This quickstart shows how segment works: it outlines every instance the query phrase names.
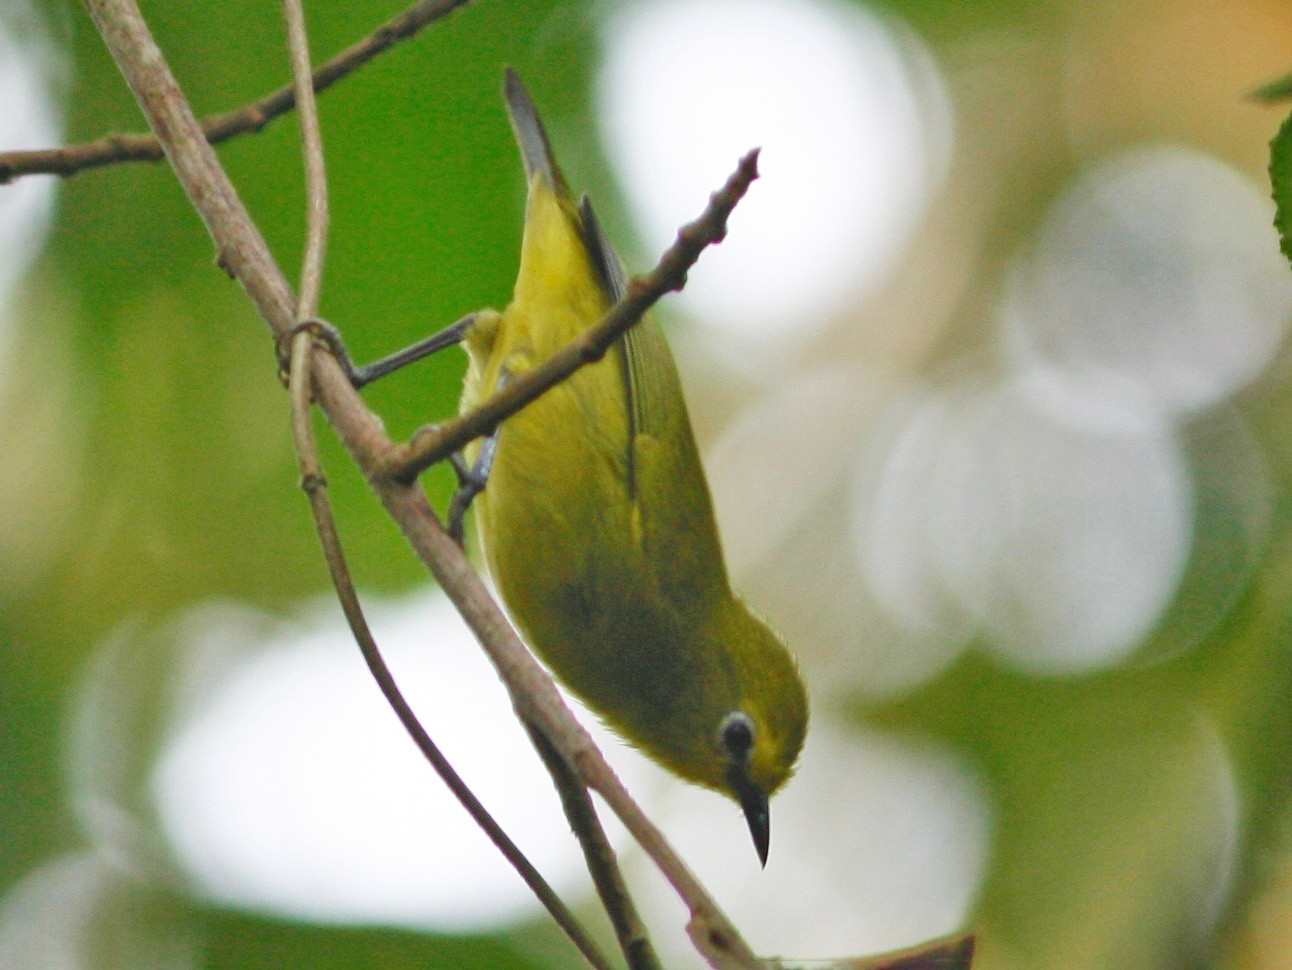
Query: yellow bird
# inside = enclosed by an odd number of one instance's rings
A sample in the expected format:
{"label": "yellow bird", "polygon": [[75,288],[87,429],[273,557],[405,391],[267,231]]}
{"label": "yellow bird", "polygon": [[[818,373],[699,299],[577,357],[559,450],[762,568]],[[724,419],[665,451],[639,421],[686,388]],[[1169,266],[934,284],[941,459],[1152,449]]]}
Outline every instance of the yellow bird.
{"label": "yellow bird", "polygon": [[[790,776],[806,732],[807,700],[794,660],[776,634],[733,594],[726,572],[709,493],[673,359],[659,326],[649,318],[640,323],[601,361],[586,367],[503,423],[494,442],[469,448],[468,459],[487,467],[487,483],[474,509],[487,566],[515,623],[556,676],[623,736],[679,776],[730,795],[743,806],[761,861],[765,862],[769,843],[768,799]],[[555,159],[536,109],[519,76],[508,70],[504,93],[529,184],[519,273],[512,301],[502,314],[484,310],[464,332],[470,363],[461,405],[465,411],[487,398],[508,378],[545,360],[599,320],[625,290],[625,272],[586,199],[576,206]]]}
{"label": "yellow bird", "polygon": [[[743,808],[760,858],[765,865],[770,839],[769,798],[790,776],[807,731],[807,699],[795,662],[778,636],[732,592],[725,568],[710,497],[673,359],[658,324],[647,317],[596,363],[587,366],[503,422],[492,437],[471,445],[457,466],[464,481],[450,517],[458,520],[472,498],[487,566],[515,624],[556,676],[626,739],[681,777],[727,794]],[[543,125],[520,77],[507,70],[504,95],[527,174],[528,196],[519,272],[512,301],[502,313],[485,309],[391,360],[364,369],[360,384],[435,349],[462,341],[470,359],[460,408],[465,411],[485,400],[510,378],[542,362],[599,320],[625,290],[625,272],[585,197],[576,205],[553,156]]]}

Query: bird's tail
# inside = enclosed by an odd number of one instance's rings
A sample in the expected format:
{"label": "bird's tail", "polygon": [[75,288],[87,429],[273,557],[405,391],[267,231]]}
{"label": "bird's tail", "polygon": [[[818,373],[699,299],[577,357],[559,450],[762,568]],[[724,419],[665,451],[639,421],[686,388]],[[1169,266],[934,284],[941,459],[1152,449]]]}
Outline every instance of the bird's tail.
{"label": "bird's tail", "polygon": [[569,191],[553,153],[546,131],[527,89],[517,73],[508,67],[505,72],[504,94],[511,122],[522,156],[528,179],[532,180],[535,173],[542,174],[561,197],[569,197]]}

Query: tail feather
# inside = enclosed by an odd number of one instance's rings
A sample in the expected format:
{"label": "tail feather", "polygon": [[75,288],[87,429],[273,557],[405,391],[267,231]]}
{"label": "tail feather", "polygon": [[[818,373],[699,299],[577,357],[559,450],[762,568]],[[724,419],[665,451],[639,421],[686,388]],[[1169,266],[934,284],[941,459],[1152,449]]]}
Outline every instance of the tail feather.
{"label": "tail feather", "polygon": [[511,122],[522,156],[528,180],[537,173],[543,175],[560,195],[569,198],[569,191],[554,155],[545,129],[526,86],[514,70],[507,68],[505,72],[504,94]]}

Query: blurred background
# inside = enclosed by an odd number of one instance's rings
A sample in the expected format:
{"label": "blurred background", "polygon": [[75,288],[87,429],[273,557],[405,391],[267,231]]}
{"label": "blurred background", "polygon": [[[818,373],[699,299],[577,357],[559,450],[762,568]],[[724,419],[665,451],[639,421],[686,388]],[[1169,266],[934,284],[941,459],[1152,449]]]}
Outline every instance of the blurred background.
{"label": "blurred background", "polygon": [[[1292,965],[1292,365],[1292,277],[1271,228],[1266,146],[1284,115],[1245,96],[1292,66],[1292,8],[1279,0],[884,0],[477,1],[329,91],[320,101],[334,213],[323,306],[361,360],[377,357],[480,307],[506,305],[516,265],[524,187],[499,94],[503,65],[517,67],[543,109],[571,183],[592,193],[631,267],[647,268],[749,147],[761,144],[763,177],[663,314],[688,391],[736,584],[800,655],[815,715],[798,777],[775,802],[771,862],[761,873],[735,805],[667,779],[610,737],[609,756],[760,952],[813,959],[894,948],[967,927],[980,934],[980,970],[1211,968],[1278,970]],[[300,492],[270,342],[164,165],[130,165],[0,187],[0,968],[573,967],[573,953],[425,768],[381,702],[340,622]],[[344,540],[392,665],[432,734],[558,888],[599,926],[575,846],[494,675],[331,437],[324,453]],[[141,128],[140,116],[79,3],[9,0],[0,10],[0,149],[45,147]],[[287,80],[281,16],[274,0],[211,4],[145,3],[145,12],[199,114],[241,106]],[[302,182],[295,117],[221,147],[220,156],[290,276],[303,248]],[[364,392],[396,438],[455,411],[464,359],[453,351]],[[667,966],[698,966],[681,933],[685,911],[617,833]],[[315,58],[327,58],[400,10],[396,0],[310,6]],[[441,508],[452,481],[437,469],[426,487]]]}

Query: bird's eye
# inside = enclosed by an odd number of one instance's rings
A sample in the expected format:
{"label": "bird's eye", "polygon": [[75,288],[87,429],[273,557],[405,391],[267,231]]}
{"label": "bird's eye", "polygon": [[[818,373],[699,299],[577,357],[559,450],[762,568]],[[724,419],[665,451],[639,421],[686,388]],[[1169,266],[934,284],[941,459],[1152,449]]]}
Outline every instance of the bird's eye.
{"label": "bird's eye", "polygon": [[720,728],[721,743],[725,750],[736,759],[742,760],[747,756],[753,745],[755,728],[752,720],[745,712],[737,710],[730,713],[725,717]]}

